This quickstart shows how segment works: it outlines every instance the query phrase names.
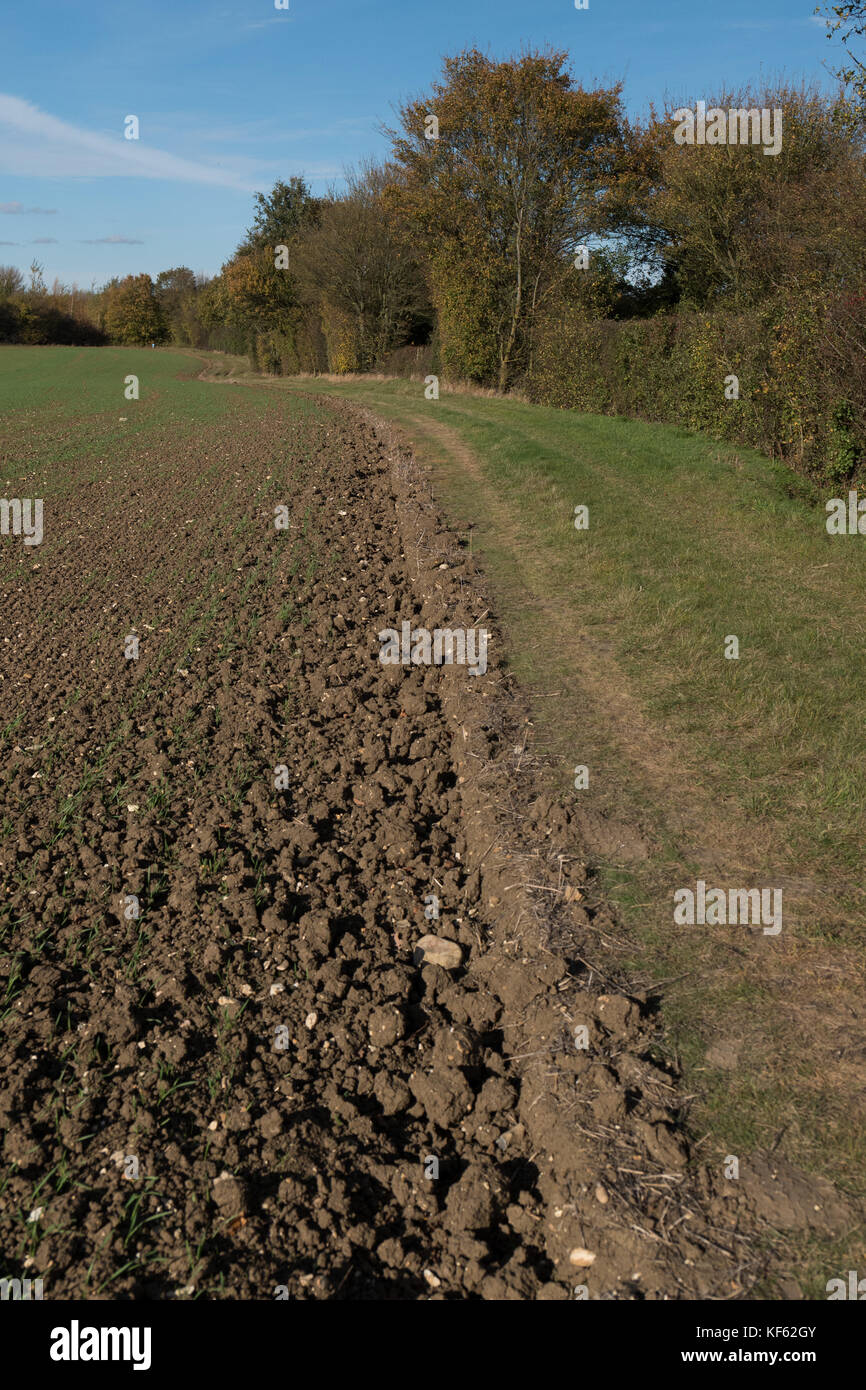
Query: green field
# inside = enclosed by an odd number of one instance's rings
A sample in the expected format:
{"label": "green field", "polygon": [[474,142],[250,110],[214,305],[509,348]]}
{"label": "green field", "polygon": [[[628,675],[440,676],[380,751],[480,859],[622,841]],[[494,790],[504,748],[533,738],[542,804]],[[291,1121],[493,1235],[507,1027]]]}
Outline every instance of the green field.
{"label": "green field", "polygon": [[[205,364],[199,355],[172,349],[4,346],[0,348],[0,438],[5,424],[9,437],[4,442],[6,495],[29,495],[26,484],[29,469],[38,466],[38,477],[45,485],[45,504],[67,492],[69,468],[74,465],[75,485],[82,485],[79,463],[94,460],[90,481],[103,478],[106,464],[126,457],[141,446],[150,468],[170,474],[172,443],[193,438],[231,418],[253,422],[272,407],[266,392],[248,393],[239,400],[197,379]],[[127,377],[137,376],[139,399],[127,399]],[[302,416],[312,412],[303,401],[297,403]]]}
{"label": "green field", "polygon": [[39,347],[3,347],[0,351],[0,407],[4,413],[26,411],[69,420],[88,417],[95,412],[117,408],[119,414],[125,414],[125,378],[130,374],[140,375],[140,399],[151,404],[159,402],[177,407],[183,399],[186,411],[211,419],[221,408],[206,389],[193,387],[180,375],[195,376],[202,368],[196,355],[161,350],[155,351],[139,348]]}

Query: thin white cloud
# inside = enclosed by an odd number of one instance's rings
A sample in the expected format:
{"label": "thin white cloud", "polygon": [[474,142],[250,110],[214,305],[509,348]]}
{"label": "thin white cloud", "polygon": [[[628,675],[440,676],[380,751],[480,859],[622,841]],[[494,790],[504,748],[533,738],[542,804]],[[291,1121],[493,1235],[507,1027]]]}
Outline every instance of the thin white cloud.
{"label": "thin white cloud", "polygon": [[19,202],[12,202],[8,203],[0,203],[0,214],[18,215],[25,214],[29,215],[33,214],[38,215],[53,215],[57,213],[57,209],[48,209],[36,207],[25,208],[23,204]]}
{"label": "thin white cloud", "polygon": [[792,17],[788,16],[762,20],[746,20],[722,21],[719,26],[724,29],[735,30],[757,30],[768,31],[774,29],[788,29],[812,24],[825,25],[827,21],[823,15],[809,15]]}
{"label": "thin white cloud", "polygon": [[213,184],[248,192],[255,191],[253,186],[230,169],[178,157],[147,145],[146,120],[142,121],[141,140],[124,139],[123,125],[126,112],[119,112],[117,136],[112,136],[85,130],[54,117],[29,102],[0,92],[0,172],[7,175],[50,177],[127,177],[165,180],[196,184]]}
{"label": "thin white cloud", "polygon": [[31,240],[31,244],[36,245],[40,245],[59,244],[56,238],[39,238]]}
{"label": "thin white cloud", "polygon": [[123,245],[144,245],[143,240],[117,235],[112,235],[96,239],[84,239],[81,244],[100,245],[110,245],[114,244]]}
{"label": "thin white cloud", "polygon": [[253,22],[241,25],[241,31],[258,30],[271,27],[275,24],[291,24],[294,22],[293,17],[288,11],[288,6],[279,6],[280,12],[268,18]]}

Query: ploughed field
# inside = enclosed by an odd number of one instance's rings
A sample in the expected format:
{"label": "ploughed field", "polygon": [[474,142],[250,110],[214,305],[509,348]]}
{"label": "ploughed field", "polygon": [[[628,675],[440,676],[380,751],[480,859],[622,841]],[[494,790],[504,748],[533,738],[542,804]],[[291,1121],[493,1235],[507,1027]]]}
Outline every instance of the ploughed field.
{"label": "ploughed field", "polygon": [[[508,889],[549,872],[553,851],[522,863],[505,824],[501,785],[483,782],[502,742],[503,678],[492,652],[488,672],[380,663],[380,629],[478,621],[474,566],[424,503],[423,479],[359,413],[342,404],[196,381],[199,364],[179,354],[77,349],[9,349],[0,356],[0,433],[6,498],[43,499],[42,543],[0,536],[0,730],[0,996],[2,1000],[0,1244],[3,1276],[42,1278],[45,1298],[568,1298],[581,1280],[596,1297],[734,1295],[747,1260],[718,1224],[705,1240],[696,1203],[683,1224],[684,1149],[670,1126],[672,1080],[650,1063],[638,1008],[585,973],[578,954],[537,945],[526,910],[505,919]],[[431,932],[458,944],[458,968],[419,961],[416,943]],[[522,818],[541,842],[558,824],[549,803]],[[572,1035],[584,1019],[595,1051],[576,1050]],[[141,400],[123,397],[127,373],[139,375]],[[580,1077],[585,1101],[570,1100]]]}

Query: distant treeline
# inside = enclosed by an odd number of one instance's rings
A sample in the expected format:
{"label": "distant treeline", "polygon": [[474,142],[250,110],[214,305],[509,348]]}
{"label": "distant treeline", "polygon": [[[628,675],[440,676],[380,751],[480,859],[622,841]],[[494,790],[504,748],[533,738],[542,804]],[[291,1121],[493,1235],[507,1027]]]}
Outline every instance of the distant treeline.
{"label": "distant treeline", "polygon": [[114,281],[92,294],[44,285],[37,265],[27,287],[17,271],[0,270],[0,340],[30,342],[168,342],[248,354],[256,368],[276,373],[380,370],[473,382],[555,405],[677,422],[754,446],[834,483],[855,477],[866,463],[866,194],[863,97],[784,85],[757,92],[722,92],[695,103],[692,123],[668,109],[634,121],[625,114],[620,85],[584,90],[569,74],[566,54],[548,51],[497,63],[473,49],[448,59],[432,92],[401,107],[388,161],[353,173],[341,193],[316,198],[298,177],[256,196],[253,222],[244,240],[214,279],[198,278],[186,267]]}

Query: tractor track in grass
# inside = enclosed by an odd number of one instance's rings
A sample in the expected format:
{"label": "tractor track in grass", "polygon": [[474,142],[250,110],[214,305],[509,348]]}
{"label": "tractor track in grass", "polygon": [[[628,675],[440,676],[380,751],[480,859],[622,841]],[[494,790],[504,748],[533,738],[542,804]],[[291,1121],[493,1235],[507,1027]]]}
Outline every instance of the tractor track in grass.
{"label": "tractor track in grass", "polygon": [[[593,1299],[742,1297],[761,1272],[744,1209],[693,1163],[676,1123],[682,1106],[675,1077],[654,1060],[652,1013],[593,966],[590,928],[607,920],[569,843],[568,817],[519,770],[524,704],[500,662],[482,576],[441,520],[412,454],[361,412],[341,404],[279,402],[252,416],[250,387],[232,430],[223,423],[174,440],[168,466],[129,446],[103,478],[68,486],[36,554],[4,540],[0,815],[3,1180],[0,1219],[4,1276],[42,1277],[49,1298],[416,1299],[568,1299],[580,1284]],[[407,620],[427,628],[483,625],[492,632],[487,674],[474,678],[463,668],[382,666],[376,632]],[[461,945],[460,970],[415,965],[414,944],[431,929]],[[276,504],[289,506],[289,530],[274,529]],[[141,638],[137,662],[123,656],[130,633]],[[424,918],[429,894],[441,901],[439,922]]]}

